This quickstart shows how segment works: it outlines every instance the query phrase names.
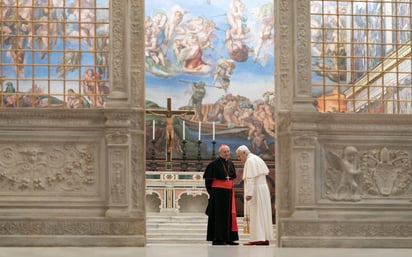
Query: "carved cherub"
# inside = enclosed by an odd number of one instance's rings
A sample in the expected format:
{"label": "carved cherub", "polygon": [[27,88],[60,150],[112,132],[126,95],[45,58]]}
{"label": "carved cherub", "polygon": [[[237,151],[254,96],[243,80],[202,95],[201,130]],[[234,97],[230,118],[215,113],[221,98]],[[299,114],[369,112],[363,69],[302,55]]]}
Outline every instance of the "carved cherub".
{"label": "carved cherub", "polygon": [[327,160],[329,165],[336,170],[341,172],[338,184],[335,191],[335,200],[345,200],[356,201],[360,200],[360,196],[361,192],[360,188],[356,180],[356,176],[362,173],[361,168],[360,170],[358,151],[355,147],[351,146],[346,146],[343,151],[343,158],[341,158],[334,153],[329,151],[326,155]]}

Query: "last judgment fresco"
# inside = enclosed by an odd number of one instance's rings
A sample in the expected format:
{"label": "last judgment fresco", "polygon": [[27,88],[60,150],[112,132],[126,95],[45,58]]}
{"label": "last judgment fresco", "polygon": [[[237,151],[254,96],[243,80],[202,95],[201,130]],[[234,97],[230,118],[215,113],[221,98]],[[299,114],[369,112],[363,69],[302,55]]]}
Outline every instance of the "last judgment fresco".
{"label": "last judgment fresco", "polygon": [[[272,1],[233,0],[229,1],[197,0],[193,1],[155,1],[146,1],[145,34],[146,97],[148,109],[166,108],[166,99],[171,98],[172,110],[193,110],[195,115],[174,115],[174,155],[181,153],[181,143],[184,139],[189,148],[201,140],[204,153],[209,155],[213,140],[218,145],[222,143],[228,144],[233,149],[240,144],[247,144],[252,151],[270,159],[274,156],[275,129],[274,110],[274,5]],[[147,119],[147,142],[153,141],[153,147],[160,151],[164,146],[164,117],[148,114]],[[189,155],[194,151],[188,150]]]}

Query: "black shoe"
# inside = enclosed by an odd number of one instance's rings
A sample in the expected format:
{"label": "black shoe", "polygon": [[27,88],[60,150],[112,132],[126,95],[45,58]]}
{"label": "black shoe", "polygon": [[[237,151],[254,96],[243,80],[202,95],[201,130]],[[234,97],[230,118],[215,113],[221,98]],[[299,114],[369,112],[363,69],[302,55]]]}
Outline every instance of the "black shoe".
{"label": "black shoe", "polygon": [[231,245],[239,245],[239,243],[232,241],[227,241],[226,244]]}
{"label": "black shoe", "polygon": [[225,245],[227,244],[223,241],[221,241],[215,240],[217,241],[214,241],[213,240],[212,245]]}

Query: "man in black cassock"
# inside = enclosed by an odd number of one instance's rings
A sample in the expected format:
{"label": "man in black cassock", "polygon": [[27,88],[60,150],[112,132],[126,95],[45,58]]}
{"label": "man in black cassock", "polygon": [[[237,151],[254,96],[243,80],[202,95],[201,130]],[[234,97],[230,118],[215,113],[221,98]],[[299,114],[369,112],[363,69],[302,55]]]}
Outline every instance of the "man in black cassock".
{"label": "man in black cassock", "polygon": [[208,164],[204,173],[205,184],[209,197],[209,202],[205,213],[208,215],[207,236],[207,241],[212,241],[212,245],[239,245],[235,241],[239,240],[236,216],[236,211],[234,195],[234,180],[236,177],[236,171],[233,162],[229,160],[230,154],[230,148],[226,145],[221,145],[219,148],[219,157]]}

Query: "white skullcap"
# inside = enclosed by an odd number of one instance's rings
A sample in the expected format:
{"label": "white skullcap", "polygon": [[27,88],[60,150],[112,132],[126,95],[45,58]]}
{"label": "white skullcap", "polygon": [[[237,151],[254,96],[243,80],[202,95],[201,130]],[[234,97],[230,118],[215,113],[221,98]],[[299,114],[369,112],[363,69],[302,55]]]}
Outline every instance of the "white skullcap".
{"label": "white skullcap", "polygon": [[236,152],[240,151],[248,153],[250,153],[250,151],[247,146],[243,145],[242,145],[238,147],[236,151]]}

